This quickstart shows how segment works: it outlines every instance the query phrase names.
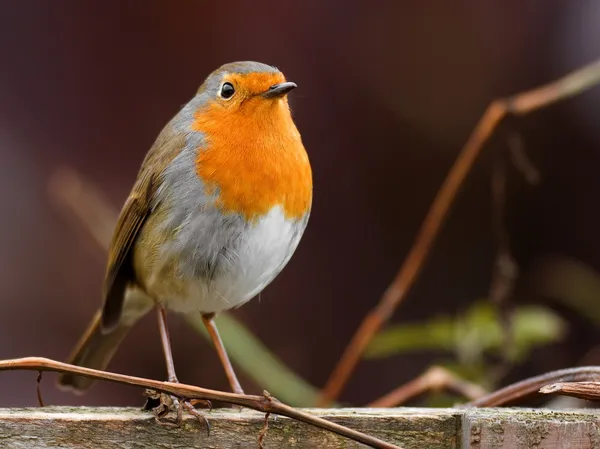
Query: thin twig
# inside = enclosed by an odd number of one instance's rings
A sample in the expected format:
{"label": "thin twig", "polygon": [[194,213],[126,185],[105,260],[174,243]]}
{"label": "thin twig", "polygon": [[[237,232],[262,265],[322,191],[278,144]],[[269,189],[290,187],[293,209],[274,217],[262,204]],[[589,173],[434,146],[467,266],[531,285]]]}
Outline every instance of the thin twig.
{"label": "thin twig", "polygon": [[540,394],[540,389],[551,384],[555,384],[561,382],[595,382],[600,381],[600,367],[594,366],[582,367],[571,368],[554,371],[526,379],[500,389],[492,393],[463,405],[466,407],[497,407],[518,402],[532,396],[536,396]]}
{"label": "thin twig", "polygon": [[402,449],[397,446],[374,437],[301,411],[282,403],[270,395],[266,396],[261,396],[231,393],[214,390],[178,383],[160,381],[91,369],[68,364],[41,357],[29,357],[17,359],[0,360],[0,371],[19,370],[49,371],[63,373],[69,373],[94,379],[141,387],[172,395],[187,400],[198,399],[211,401],[215,400],[256,410],[261,412],[282,415],[340,435],[375,448],[388,449]]}
{"label": "thin twig", "polygon": [[493,167],[491,182],[492,204],[492,233],[496,242],[497,252],[492,280],[489,293],[490,300],[500,306],[508,299],[513,289],[513,285],[518,273],[518,268],[512,256],[510,249],[510,241],[505,221],[506,195],[506,164],[502,155],[498,155]]}
{"label": "thin twig", "polygon": [[41,391],[42,371],[38,371],[38,375],[36,379],[36,393],[38,401],[38,405],[41,407],[45,406],[42,395]]}
{"label": "thin twig", "polygon": [[264,422],[263,427],[259,433],[258,442],[259,449],[264,449],[263,443],[267,433],[268,429],[268,422],[270,415],[270,413],[266,413],[264,418]]}
{"label": "thin twig", "polygon": [[510,153],[511,161],[517,170],[523,175],[525,179],[530,185],[534,186],[539,184],[541,176],[539,171],[537,168],[529,158],[525,150],[522,137],[518,133],[514,132],[509,134],[507,138],[509,153]]}
{"label": "thin twig", "polygon": [[562,382],[553,384],[543,387],[538,391],[542,394],[556,394],[569,396],[592,401],[600,401],[600,382]]}
{"label": "thin twig", "polygon": [[508,98],[493,101],[484,113],[458,157],[437,194],[410,250],[398,273],[381,298],[378,305],[364,318],[327,382],[321,394],[319,405],[326,405],[337,399],[373,337],[389,319],[403,300],[419,274],[461,185],[469,172],[482,149],[500,122],[509,114],[520,116],[580,93],[600,83],[600,60],[575,71],[559,80],[523,93]]}
{"label": "thin twig", "polygon": [[[268,421],[270,416],[269,412],[265,414],[263,428],[262,427],[260,434],[259,432],[258,443],[259,449],[264,449],[263,443],[267,433],[268,429]],[[264,390],[263,391],[263,395],[267,400],[271,400],[272,396],[268,391]]]}
{"label": "thin twig", "polygon": [[532,185],[537,185],[540,180],[540,174],[538,170],[526,154],[522,138],[517,132],[512,131],[507,134],[508,152],[497,152],[493,162],[491,180],[492,212],[492,233],[496,246],[496,254],[489,293],[489,300],[498,306],[502,331],[502,360],[494,368],[493,378],[500,379],[510,367],[510,360],[513,344],[512,324],[510,318],[510,300],[514,292],[519,273],[519,267],[513,255],[510,236],[507,226],[507,181],[509,164],[507,160],[509,159],[520,174],[525,178],[526,182]]}
{"label": "thin twig", "polygon": [[499,308],[502,333],[502,345],[503,359],[496,371],[504,371],[511,351],[512,341],[509,301],[513,293],[515,284],[519,271],[518,266],[511,252],[510,239],[506,224],[506,196],[507,172],[506,153],[497,153],[492,167],[491,184],[492,208],[492,233],[496,246],[496,254],[489,293],[489,300]]}
{"label": "thin twig", "polygon": [[393,407],[403,404],[410,399],[419,395],[427,391],[434,391],[451,390],[460,394],[469,399],[476,399],[486,394],[486,391],[478,385],[463,380],[450,371],[445,368],[437,366],[433,366],[416,378],[409,382],[397,388],[380,398],[368,404],[368,407],[380,408]]}

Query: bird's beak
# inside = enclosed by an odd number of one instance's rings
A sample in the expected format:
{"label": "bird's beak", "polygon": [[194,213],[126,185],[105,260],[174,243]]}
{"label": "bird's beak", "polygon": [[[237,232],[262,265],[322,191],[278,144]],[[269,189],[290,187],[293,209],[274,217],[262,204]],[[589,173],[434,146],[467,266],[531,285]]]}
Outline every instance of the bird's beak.
{"label": "bird's beak", "polygon": [[282,82],[284,83],[279,83],[271,86],[267,91],[260,95],[264,98],[277,98],[285,95],[297,87],[296,83],[290,82]]}

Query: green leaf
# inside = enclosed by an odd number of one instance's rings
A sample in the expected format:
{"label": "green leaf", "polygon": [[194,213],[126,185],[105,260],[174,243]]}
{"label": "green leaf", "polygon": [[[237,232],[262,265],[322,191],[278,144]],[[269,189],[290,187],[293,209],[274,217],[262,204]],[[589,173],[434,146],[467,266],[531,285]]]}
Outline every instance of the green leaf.
{"label": "green leaf", "polygon": [[437,317],[423,323],[407,324],[397,325],[387,328],[375,337],[367,348],[365,354],[365,358],[380,358],[395,354],[415,351],[430,350],[452,350],[454,346],[454,324],[451,318],[447,317]]}
{"label": "green leaf", "polygon": [[526,358],[533,348],[559,341],[566,333],[567,327],[565,321],[548,308],[537,306],[523,306],[518,308],[512,318],[513,334],[513,360],[517,362]]}
{"label": "green leaf", "polygon": [[[454,354],[460,365],[475,367],[481,365],[486,354],[490,352],[499,352],[504,342],[499,312],[496,306],[484,299],[474,303],[462,314],[456,317],[442,316],[420,323],[400,324],[389,327],[376,336],[366,350],[365,358],[380,358],[398,354],[420,351],[442,350]],[[511,347],[509,353],[513,361],[520,361],[534,348],[560,340],[565,332],[566,326],[563,320],[551,310],[544,307],[527,305],[515,307],[510,318],[512,335],[510,337]]]}
{"label": "green leaf", "polygon": [[463,364],[476,364],[480,362],[485,352],[491,348],[498,347],[502,339],[502,331],[499,320],[499,316],[494,306],[488,301],[481,300],[474,303],[466,310],[462,316],[458,316],[455,321],[454,331],[455,351],[458,358]]}

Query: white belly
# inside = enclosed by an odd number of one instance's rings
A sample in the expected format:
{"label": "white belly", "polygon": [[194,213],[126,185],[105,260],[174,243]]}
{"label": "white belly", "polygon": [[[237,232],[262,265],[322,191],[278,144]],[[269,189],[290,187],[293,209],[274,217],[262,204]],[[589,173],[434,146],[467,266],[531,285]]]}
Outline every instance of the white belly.
{"label": "white belly", "polygon": [[[230,232],[236,236],[235,244],[223,243],[233,241],[221,232],[217,238],[207,238],[207,233],[215,232],[205,228],[206,220],[202,217],[197,220],[191,217],[184,232],[182,231],[173,244],[167,245],[158,260],[146,287],[153,297],[170,309],[181,313],[198,312],[207,313],[218,312],[240,306],[263,290],[286,265],[296,248],[302,235],[307,220],[295,221],[287,220],[280,207],[276,207],[253,225],[242,229],[233,227]],[[204,257],[218,257],[218,269],[214,276],[196,275],[195,265]],[[173,255],[177,254],[184,254],[173,269]],[[164,276],[167,271],[171,276]]]}

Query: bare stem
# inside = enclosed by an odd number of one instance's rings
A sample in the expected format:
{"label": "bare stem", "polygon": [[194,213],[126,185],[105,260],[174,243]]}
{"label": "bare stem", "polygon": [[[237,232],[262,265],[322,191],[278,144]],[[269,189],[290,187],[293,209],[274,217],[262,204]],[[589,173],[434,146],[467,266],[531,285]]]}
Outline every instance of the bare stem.
{"label": "bare stem", "polygon": [[554,384],[548,385],[540,389],[540,394],[557,394],[569,396],[592,401],[600,401],[600,382],[561,382]]}
{"label": "bare stem", "polygon": [[327,405],[338,398],[371,340],[389,319],[403,300],[418,276],[461,186],[483,147],[499,124],[508,114],[523,115],[585,91],[600,82],[600,60],[599,60],[546,85],[507,98],[493,101],[484,113],[459,155],[438,192],[429,210],[413,244],[405,260],[396,276],[381,298],[378,304],[363,320],[348,345],[321,393],[319,405]]}
{"label": "bare stem", "polygon": [[486,393],[484,389],[478,385],[463,380],[450,371],[440,366],[433,366],[428,369],[422,374],[416,378],[404,384],[378,399],[370,403],[368,407],[378,408],[387,407],[394,407],[404,403],[412,398],[428,391],[434,391],[451,390],[460,394],[469,399],[475,399],[482,396]]}
{"label": "bare stem", "polygon": [[337,434],[378,449],[402,449],[397,446],[366,434],[312,415],[293,408],[280,402],[268,394],[261,396],[231,393],[214,390],[178,383],[160,381],[91,369],[68,364],[41,357],[28,357],[18,359],[0,360],[0,371],[17,370],[50,371],[64,373],[70,373],[94,379],[146,388],[189,400],[215,400],[245,407],[265,413],[283,415]]}
{"label": "bare stem", "polygon": [[600,367],[589,366],[564,369],[550,372],[523,380],[498,390],[464,405],[467,407],[496,407],[515,403],[531,396],[534,396],[540,393],[550,393],[556,391],[539,391],[544,387],[562,382],[596,382],[600,381]]}

